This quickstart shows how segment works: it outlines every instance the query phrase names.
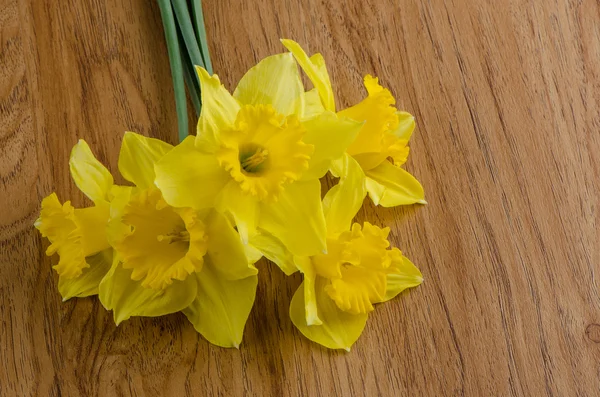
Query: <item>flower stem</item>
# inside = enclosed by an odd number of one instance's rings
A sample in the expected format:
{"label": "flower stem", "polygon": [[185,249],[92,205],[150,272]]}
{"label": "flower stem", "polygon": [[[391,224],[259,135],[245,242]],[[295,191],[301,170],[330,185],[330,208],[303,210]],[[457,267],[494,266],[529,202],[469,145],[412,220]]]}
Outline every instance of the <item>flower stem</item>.
{"label": "flower stem", "polygon": [[185,82],[193,104],[196,113],[196,117],[200,115],[201,107],[201,102],[199,81],[196,75],[195,69],[193,64],[189,58],[189,56],[185,50],[182,40],[181,31],[178,29],[180,48],[182,56],[183,70]]}
{"label": "flower stem", "polygon": [[186,96],[181,55],[173,11],[169,0],[157,0],[160,8],[167,46],[173,83],[178,121],[179,140],[183,141],[188,135],[187,100]]}
{"label": "flower stem", "polygon": [[187,3],[187,0],[170,0],[173,7],[179,28],[186,46],[188,55],[193,64],[201,66],[205,68],[205,64],[202,56],[194,30]]}
{"label": "flower stem", "polygon": [[202,54],[206,70],[211,74],[213,74],[213,70],[211,62],[207,39],[202,6],[202,0],[192,0],[192,11],[194,19],[195,25],[195,29],[198,42],[200,45],[200,50]]}

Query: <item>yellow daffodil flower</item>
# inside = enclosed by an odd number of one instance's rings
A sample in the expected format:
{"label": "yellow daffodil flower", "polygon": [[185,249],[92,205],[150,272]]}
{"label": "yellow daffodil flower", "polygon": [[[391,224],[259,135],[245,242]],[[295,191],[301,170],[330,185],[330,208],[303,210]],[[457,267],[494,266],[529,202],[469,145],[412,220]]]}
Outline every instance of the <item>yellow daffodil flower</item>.
{"label": "yellow daffodil flower", "polygon": [[[136,186],[123,191],[111,202],[108,239],[115,250],[114,260],[109,271],[100,284],[99,297],[106,309],[112,310],[117,324],[133,316],[157,316],[182,311],[202,335],[213,344],[225,347],[239,347],[244,327],[254,300],[257,283],[256,268],[250,266],[238,233],[224,216],[211,209],[198,210],[187,207],[172,207],[164,200],[161,192],[154,186],[156,162],[172,150],[172,146],[164,142],[132,133],[125,133],[119,159],[119,171]],[[198,185],[204,180],[195,180]]]}
{"label": "yellow daffodil flower", "polygon": [[357,340],[364,328],[369,313],[374,309],[373,305],[391,299],[407,288],[418,286],[423,280],[421,273],[397,248],[389,248],[388,236],[389,228],[380,228],[367,222],[362,226],[356,223],[349,227],[351,221],[360,207],[364,197],[363,192],[365,188],[361,175],[362,171],[357,163],[346,157],[339,172],[350,177],[342,178],[339,183],[325,196],[323,205],[328,228],[327,253],[306,257],[295,256],[293,260],[304,276],[303,282],[294,295],[290,307],[290,316],[295,326],[309,339],[329,348],[350,350],[351,345]]}
{"label": "yellow daffodil flower", "polygon": [[35,226],[51,243],[46,252],[50,256],[57,252],[60,260],[54,268],[59,276],[58,290],[65,301],[73,297],[83,297],[97,294],[100,281],[111,267],[113,252],[106,238],[105,231],[109,216],[109,204],[114,195],[113,177],[107,169],[95,158],[86,142],[81,139],[72,150],[69,163],[71,174],[77,186],[96,205],[81,209],[74,208],[69,201],[61,205],[55,192],[42,199],[40,217],[35,221]]}
{"label": "yellow daffodil flower", "polygon": [[267,57],[249,70],[241,80],[232,95],[222,86],[217,75],[210,76],[203,68],[197,68],[202,94],[202,109],[196,137],[189,137],[156,163],[156,185],[161,191],[166,202],[176,207],[188,207],[200,210],[213,207],[232,217],[244,242],[256,239],[254,246],[263,251],[280,251],[271,241],[276,241],[295,255],[314,255],[326,250],[326,231],[322,208],[320,178],[326,173],[333,159],[340,158],[356,137],[363,123],[325,111],[310,117],[306,110],[314,101],[305,95],[296,63],[290,53]]}
{"label": "yellow daffodil flower", "polygon": [[[365,182],[368,194],[376,205],[387,207],[419,203],[425,204],[423,187],[413,176],[400,167],[406,162],[409,151],[408,142],[415,127],[414,117],[407,112],[399,111],[394,107],[395,100],[390,91],[379,84],[377,78],[367,75],[364,79],[364,84],[368,94],[367,98],[356,105],[341,111],[336,114],[365,123],[355,141],[346,150],[360,165],[365,175]],[[305,94],[306,102],[310,104],[308,108],[311,115],[317,115],[324,111],[336,112],[332,87],[323,58],[320,53],[309,57],[297,43],[291,40],[282,40],[283,45],[295,56],[298,63],[312,82],[315,88]]]}

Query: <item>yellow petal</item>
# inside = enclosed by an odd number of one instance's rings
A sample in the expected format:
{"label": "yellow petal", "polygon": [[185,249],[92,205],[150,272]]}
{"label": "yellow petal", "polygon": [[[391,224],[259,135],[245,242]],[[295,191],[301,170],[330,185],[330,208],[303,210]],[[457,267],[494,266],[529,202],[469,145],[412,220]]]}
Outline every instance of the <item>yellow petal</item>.
{"label": "yellow petal", "polygon": [[376,167],[386,160],[389,156],[387,151],[382,150],[381,152],[369,152],[365,153],[353,154],[353,158],[358,162],[363,170],[366,171],[370,170]]}
{"label": "yellow petal", "polygon": [[101,281],[111,267],[113,250],[110,248],[88,257],[87,256],[86,261],[89,267],[84,269],[81,275],[73,279],[69,279],[65,277],[59,276],[58,289],[64,301],[76,297],[85,297],[98,294],[98,288]]}
{"label": "yellow petal", "polygon": [[273,203],[261,203],[261,215],[259,219],[259,227],[278,238],[292,254],[300,256],[311,256],[323,252],[326,248],[326,229],[320,196],[321,189],[320,182],[315,179],[311,181],[290,183],[279,196],[277,201]]}
{"label": "yellow petal", "polygon": [[323,200],[323,206],[327,227],[327,231],[330,236],[350,229],[351,222],[361,207],[367,194],[365,179],[365,175],[360,166],[351,156],[346,154],[341,158],[333,163],[334,173],[340,177],[339,182],[328,191]]}
{"label": "yellow petal", "polygon": [[116,254],[113,260],[112,267],[100,283],[99,290],[99,300],[107,310],[113,310],[114,321],[117,325],[133,316],[156,317],[180,311],[190,305],[197,295],[197,280],[192,276],[183,281],[176,280],[166,288],[161,290],[141,287],[141,281],[132,281],[131,276],[132,271],[123,268]]}
{"label": "yellow petal", "polygon": [[291,40],[284,39],[280,41],[294,56],[296,60],[318,91],[325,109],[330,111],[335,112],[335,102],[330,80],[323,57],[318,53],[309,58],[299,44]]}
{"label": "yellow petal", "polygon": [[200,82],[202,108],[197,127],[197,135],[195,139],[196,146],[200,149],[206,152],[213,152],[218,146],[220,131],[228,129],[232,126],[240,109],[239,104],[221,83],[217,75],[210,76],[206,70],[197,66],[196,69]]}
{"label": "yellow petal", "polygon": [[409,141],[415,128],[415,118],[410,113],[402,111],[398,111],[396,114],[399,122],[397,128],[390,132],[395,136],[400,139],[407,141]]}
{"label": "yellow petal", "polygon": [[243,76],[234,92],[233,96],[243,105],[272,105],[277,112],[285,116],[292,114],[302,115],[304,106],[303,97],[304,91],[297,66],[291,54],[287,53],[266,57],[253,67]]}
{"label": "yellow petal", "polygon": [[287,249],[282,242],[272,235],[264,231],[260,231],[260,233],[251,237],[248,244],[250,245],[258,250],[270,261],[274,263],[288,276],[299,270],[294,263],[294,257]]}
{"label": "yellow petal", "polygon": [[387,151],[388,157],[391,157],[392,161],[395,166],[400,167],[407,161],[410,150],[408,146],[408,141],[403,139],[398,139],[390,133],[386,133],[386,139],[383,139],[388,142],[392,142],[388,147]]}
{"label": "yellow petal", "polygon": [[258,220],[259,203],[257,198],[243,191],[238,183],[232,180],[223,188],[217,199],[216,208],[221,212],[226,213],[230,213],[234,220],[241,238],[244,243],[248,242],[249,238],[255,234]]}
{"label": "yellow petal", "polygon": [[297,267],[303,274],[303,281],[302,286],[304,290],[305,314],[306,318],[305,319],[307,325],[319,325],[323,322],[318,318],[318,312],[315,288],[316,272],[310,257],[295,257],[294,262]]}
{"label": "yellow petal", "polygon": [[255,299],[257,283],[257,275],[237,280],[228,280],[215,270],[213,265],[208,258],[202,271],[196,275],[198,286],[197,297],[183,312],[196,330],[211,343],[223,347],[234,347],[238,348],[242,340],[244,328]]}
{"label": "yellow petal", "polygon": [[229,174],[220,167],[214,155],[201,153],[194,145],[194,137],[188,137],[162,158],[155,166],[156,178],[155,183],[161,191],[166,202],[173,206],[180,207],[190,207],[198,210],[212,207],[217,195],[230,179]]}
{"label": "yellow petal", "polygon": [[108,199],[107,195],[114,182],[112,176],[106,167],[97,160],[84,140],[80,139],[71,152],[69,164],[72,177],[78,188],[89,198],[96,203]]}
{"label": "yellow petal", "polygon": [[416,287],[424,281],[421,273],[415,265],[407,258],[403,256],[401,261],[393,263],[394,272],[387,274],[387,281],[386,294],[383,302],[387,301],[393,298],[401,292],[408,288]]}
{"label": "yellow petal", "polygon": [[130,227],[121,222],[121,218],[130,199],[133,194],[138,193],[138,189],[133,187],[121,186],[115,186],[111,190],[111,194],[113,197],[110,203],[110,214],[108,223],[106,229],[107,240],[111,246],[115,246],[122,237],[124,235],[130,232]]}
{"label": "yellow petal", "polygon": [[303,139],[304,143],[310,144],[314,145],[314,151],[309,161],[309,167],[302,177],[303,180],[314,178],[320,178],[324,176],[330,166],[332,160],[340,158],[345,152],[348,147],[355,139],[362,127],[362,123],[346,118],[339,117],[331,112],[325,112],[313,118],[302,123],[306,131]]}
{"label": "yellow petal", "polygon": [[213,211],[206,219],[208,239],[208,248],[207,253],[210,257],[214,269],[218,272],[220,276],[228,280],[235,280],[244,278],[258,273],[257,269],[253,266],[249,266],[245,251],[239,236],[235,230],[223,215]]}
{"label": "yellow petal", "polygon": [[126,132],[123,139],[118,162],[118,166],[121,173],[125,179],[133,183],[138,187],[143,188],[147,188],[153,186],[155,177],[154,166],[158,160],[174,147],[173,146],[161,140],[150,138],[131,132]]}
{"label": "yellow petal", "polygon": [[418,203],[425,204],[423,188],[416,178],[406,171],[401,168],[395,166],[387,161],[385,161],[376,168],[366,171],[366,184],[369,195],[375,204],[385,207],[391,207],[401,205],[406,205]]}
{"label": "yellow petal", "polygon": [[257,262],[263,257],[263,253],[255,247],[248,243],[244,243],[242,242],[246,256],[250,265],[254,265]]}
{"label": "yellow petal", "polygon": [[305,310],[305,290],[302,284],[293,296],[290,306],[290,316],[294,324],[305,337],[330,349],[344,349],[348,352],[353,344],[360,336],[365,326],[368,316],[367,314],[362,314],[354,315],[340,310],[324,291],[325,280],[321,278],[317,278],[315,286],[315,293],[318,309],[318,314],[323,324],[309,326],[306,321]]}
{"label": "yellow petal", "polygon": [[302,119],[308,119],[319,115],[325,111],[323,104],[319,95],[319,91],[315,88],[304,93],[304,101],[305,105],[304,112],[302,115]]}

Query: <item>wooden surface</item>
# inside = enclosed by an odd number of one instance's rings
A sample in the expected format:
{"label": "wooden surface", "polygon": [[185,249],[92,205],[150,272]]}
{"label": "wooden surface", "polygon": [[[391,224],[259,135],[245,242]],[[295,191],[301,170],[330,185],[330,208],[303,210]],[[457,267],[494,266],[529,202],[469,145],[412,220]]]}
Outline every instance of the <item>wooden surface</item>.
{"label": "wooden surface", "polygon": [[117,328],[95,297],[61,303],[51,265],[57,261],[44,256],[47,244],[32,227],[42,197],[53,191],[79,205],[87,204],[68,177],[68,155],[77,138],[85,138],[102,161],[114,172],[122,131],[132,130],[175,143],[177,131],[169,68],[159,12],[155,2],[146,0],[88,0],[82,1],[0,0],[0,396],[177,396],[190,395],[307,396],[439,396],[600,396],[599,194],[600,190],[600,7],[595,0],[539,1],[281,0],[256,0],[240,7],[238,0],[204,0],[207,28],[215,69],[229,88],[261,57],[283,51],[279,37],[294,38],[311,51],[321,51],[328,63],[340,106],[351,105],[363,97],[362,74],[375,73],[396,95],[400,107],[416,115],[417,127],[407,168],[423,182],[429,205],[417,208],[377,209],[368,204],[358,216],[392,228],[393,241],[423,270],[425,284],[377,308],[351,354],[327,351],[301,337],[286,315],[291,295],[300,282],[299,276],[287,278],[267,263],[261,263],[257,298],[240,351],[209,346],[180,314],[157,319],[131,319]]}

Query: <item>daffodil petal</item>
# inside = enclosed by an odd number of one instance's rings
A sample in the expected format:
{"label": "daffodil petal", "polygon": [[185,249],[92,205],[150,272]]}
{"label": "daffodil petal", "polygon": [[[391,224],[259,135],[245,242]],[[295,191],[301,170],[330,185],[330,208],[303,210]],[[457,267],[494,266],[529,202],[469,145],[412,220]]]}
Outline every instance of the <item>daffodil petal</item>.
{"label": "daffodil petal", "polygon": [[353,219],[361,207],[367,194],[365,175],[360,166],[350,155],[346,154],[332,164],[336,174],[340,177],[338,184],[334,186],[328,191],[323,200],[323,206],[328,234],[332,235],[349,230]]}
{"label": "daffodil petal", "polygon": [[315,325],[321,325],[322,323],[318,316],[318,311],[315,288],[316,275],[316,271],[311,261],[310,257],[295,257],[294,262],[298,269],[302,272],[304,276],[302,286],[304,290],[304,295],[306,323],[308,326]]}
{"label": "daffodil petal", "polygon": [[263,253],[258,249],[252,245],[248,243],[244,243],[242,242],[246,256],[250,265],[254,265],[257,262],[263,257]]}
{"label": "daffodil petal", "polygon": [[131,132],[126,132],[123,139],[118,162],[119,170],[125,179],[133,183],[138,187],[143,188],[147,188],[153,185],[155,177],[154,166],[157,161],[173,148],[173,146],[165,142],[158,139],[150,138]]}
{"label": "daffodil petal", "polygon": [[89,198],[96,203],[108,199],[107,195],[114,182],[113,178],[107,168],[98,161],[91,151],[88,145],[84,140],[80,139],[76,145],[72,149],[69,162],[70,171],[73,179],[78,188]]}
{"label": "daffodil petal", "polygon": [[359,163],[361,167],[365,172],[377,167],[383,162],[385,162],[388,156],[388,152],[369,152],[365,153],[361,153],[352,155],[355,160]]}
{"label": "daffodil petal", "polygon": [[122,222],[121,221],[121,217],[123,216],[125,208],[129,202],[130,199],[136,188],[123,186],[114,186],[111,192],[113,197],[110,203],[110,214],[106,229],[105,230],[108,242],[111,246],[115,246],[121,238],[129,232],[130,232],[130,227]]}
{"label": "daffodil petal", "polygon": [[321,188],[319,180],[315,179],[311,181],[291,183],[287,185],[275,203],[261,203],[261,215],[259,221],[259,227],[278,238],[292,254],[300,256],[309,256],[324,252],[326,248],[326,229],[320,196]]}
{"label": "daffodil petal", "polygon": [[199,210],[212,207],[216,197],[220,191],[230,179],[229,174],[221,168],[213,155],[203,153],[194,146],[194,137],[188,137],[157,162],[155,169],[156,175],[155,184],[161,191],[166,202],[174,207],[189,207]]}
{"label": "daffodil petal", "polygon": [[387,281],[386,294],[383,302],[390,300],[406,289],[418,286],[423,282],[423,276],[417,267],[407,258],[403,255],[401,264],[394,264],[395,272],[387,274]]}
{"label": "daffodil petal", "polygon": [[285,39],[280,41],[294,56],[296,60],[318,91],[325,109],[330,111],[335,112],[335,102],[330,80],[322,55],[318,53],[309,58],[305,51],[301,48],[299,44],[291,40]]}
{"label": "daffodil petal", "polygon": [[416,178],[406,171],[401,168],[395,166],[387,161],[385,161],[376,168],[366,171],[366,184],[369,195],[375,204],[385,207],[391,207],[401,205],[406,205],[418,203],[425,204],[423,188]]}
{"label": "daffodil petal", "polygon": [[241,106],[221,83],[217,75],[210,76],[206,70],[197,65],[196,69],[200,82],[202,108],[197,127],[197,135],[195,139],[195,143],[198,148],[203,151],[209,153],[215,150],[218,146],[220,131],[228,129],[233,125]]}
{"label": "daffodil petal", "polygon": [[242,241],[247,244],[249,238],[255,234],[258,221],[259,202],[257,198],[242,191],[239,184],[232,179],[221,191],[217,199],[216,207],[220,212],[229,213],[233,217]]}
{"label": "daffodil petal", "polygon": [[215,270],[219,272],[220,276],[228,280],[235,280],[258,274],[257,268],[249,265],[243,246],[238,234],[223,215],[213,211],[206,220],[208,239],[209,237],[207,254],[210,256],[212,264]]}
{"label": "daffodil petal", "polygon": [[354,315],[340,310],[324,291],[325,280],[317,277],[315,287],[315,293],[318,309],[319,317],[323,324],[309,326],[306,321],[305,310],[305,290],[302,284],[293,296],[290,306],[290,316],[293,323],[304,336],[313,341],[331,349],[343,349],[349,352],[351,347],[360,336],[366,324],[368,314],[362,314]]}
{"label": "daffodil petal", "polygon": [[259,251],[269,260],[274,263],[288,276],[298,271],[298,269],[294,263],[294,257],[287,249],[282,242],[272,235],[264,231],[262,231],[249,239],[249,245],[250,245]]}
{"label": "daffodil petal", "polygon": [[305,102],[304,112],[302,115],[302,119],[307,119],[312,118],[319,115],[325,111],[323,104],[319,95],[319,91],[315,88],[314,88],[304,93],[304,104]]}
{"label": "daffodil petal", "polygon": [[396,114],[399,122],[397,128],[390,132],[398,138],[404,140],[409,141],[411,137],[416,125],[414,116],[407,112],[402,111],[398,111]]}
{"label": "daffodil petal", "polygon": [[310,158],[308,170],[303,174],[302,179],[304,180],[323,177],[330,166],[332,160],[340,158],[345,152],[348,147],[355,139],[364,124],[347,118],[339,117],[334,113],[327,111],[309,120],[304,121],[302,124],[306,130],[303,140],[305,143],[314,145],[314,151]]}
{"label": "daffodil petal", "polygon": [[89,267],[84,269],[81,275],[75,278],[69,279],[65,277],[59,276],[58,289],[64,301],[76,297],[85,297],[98,294],[98,288],[101,281],[106,274],[111,268],[113,252],[112,247],[86,258]]}
{"label": "daffodil petal", "polygon": [[131,270],[122,267],[117,255],[115,255],[112,266],[99,285],[99,300],[107,310],[113,310],[114,321],[117,325],[133,316],[139,316],[156,317],[180,311],[190,305],[197,295],[197,281],[193,274],[182,281],[176,280],[170,285],[164,289],[153,289],[141,287],[141,281],[132,281],[131,276]]}
{"label": "daffodil petal", "polygon": [[246,105],[271,105],[279,113],[286,116],[292,114],[302,114],[304,106],[303,97],[304,91],[298,68],[291,54],[286,53],[270,56],[265,58],[252,68],[243,76],[233,94],[240,103]]}
{"label": "daffodil petal", "polygon": [[255,299],[257,283],[257,275],[237,280],[229,280],[223,277],[214,267],[208,258],[203,269],[196,277],[198,285],[198,293],[196,298],[183,312],[199,333],[211,343],[223,347],[234,347],[238,348],[242,340],[244,328]]}

